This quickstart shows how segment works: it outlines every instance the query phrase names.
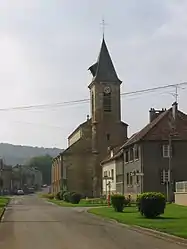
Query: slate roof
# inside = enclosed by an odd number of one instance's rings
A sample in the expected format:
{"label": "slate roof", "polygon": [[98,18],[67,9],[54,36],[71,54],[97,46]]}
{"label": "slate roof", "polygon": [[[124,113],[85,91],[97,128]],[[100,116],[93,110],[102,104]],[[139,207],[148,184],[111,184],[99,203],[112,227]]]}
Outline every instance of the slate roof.
{"label": "slate roof", "polygon": [[171,109],[171,108],[167,110],[162,113],[156,118],[151,122],[149,123],[142,129],[138,132],[132,135],[127,141],[121,148],[121,149],[135,143],[139,141],[154,127],[164,118],[162,117],[165,117]]}
{"label": "slate roof", "polygon": [[113,64],[108,50],[104,38],[103,38],[99,55],[97,62],[90,66],[88,70],[90,70],[93,76],[93,80],[91,81],[104,82],[116,82],[121,83],[121,81],[118,77]]}
{"label": "slate roof", "polygon": [[[144,138],[160,121],[170,113],[172,112],[172,108],[170,108],[162,113],[156,118],[151,122],[149,123],[142,129],[138,132],[132,135],[118,150],[114,155],[114,156],[109,158],[105,158],[101,163],[102,164],[110,161],[115,159],[121,155],[122,152],[123,154],[123,148],[125,148],[138,142]],[[182,127],[182,132],[184,132],[182,136],[183,139],[186,139],[187,133],[187,115],[182,112],[178,110],[177,111],[177,117],[179,121],[179,122],[184,121],[186,125],[186,129],[183,128],[185,127]]]}

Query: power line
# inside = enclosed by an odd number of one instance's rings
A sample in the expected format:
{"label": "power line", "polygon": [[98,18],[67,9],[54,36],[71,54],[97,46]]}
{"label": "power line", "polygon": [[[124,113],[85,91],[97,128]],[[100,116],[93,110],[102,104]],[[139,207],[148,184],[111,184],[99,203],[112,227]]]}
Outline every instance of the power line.
{"label": "power line", "polygon": [[187,85],[187,82],[181,82],[183,83],[174,84],[166,85],[158,87],[144,89],[136,91],[123,93],[121,94],[122,96],[127,95],[137,94],[142,93],[153,92],[155,91],[164,89],[169,88],[175,88],[176,90],[176,87],[180,87],[184,85]]}
{"label": "power line", "polygon": [[45,124],[40,123],[28,122],[23,121],[11,120],[11,122],[16,123],[24,124],[29,125],[41,126],[45,126],[47,128],[52,129],[50,128],[54,129],[58,129],[62,130],[64,128],[61,126],[56,126]]}
{"label": "power line", "polygon": [[[89,98],[85,98],[85,99],[74,100],[70,101],[60,102],[48,104],[29,105],[27,106],[20,106],[5,108],[0,108],[0,111],[4,111],[25,110],[43,109],[58,108],[63,106],[74,105],[83,103],[87,103],[91,100]],[[187,82],[182,82],[182,83],[166,85],[152,88],[150,88],[139,90],[129,92],[125,92],[121,94],[122,98],[124,96],[137,95],[141,94],[154,92],[158,90],[166,89],[171,88],[181,87],[187,85]]]}

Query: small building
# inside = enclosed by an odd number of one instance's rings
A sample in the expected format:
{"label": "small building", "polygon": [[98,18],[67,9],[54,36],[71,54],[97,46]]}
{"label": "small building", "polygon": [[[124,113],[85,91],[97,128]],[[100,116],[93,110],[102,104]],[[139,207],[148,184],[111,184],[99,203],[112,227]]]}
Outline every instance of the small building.
{"label": "small building", "polygon": [[119,150],[119,146],[115,148],[109,150],[109,154],[107,158],[101,162],[102,170],[103,181],[102,182],[102,194],[107,196],[108,193],[109,195],[109,191],[112,193],[118,193],[123,194],[124,192],[123,180],[124,176],[123,171],[123,163],[122,154],[123,154],[121,150]]}
{"label": "small building", "polygon": [[[110,158],[102,162],[103,168],[104,168],[106,164],[113,164],[115,160],[116,174],[116,192],[117,190],[117,186],[123,186],[119,192],[123,193],[126,195],[131,194],[133,197],[142,192],[149,191],[158,191],[163,193],[167,196],[172,194],[172,199],[175,188],[175,181],[183,181],[187,180],[187,155],[186,151],[187,145],[187,115],[179,110],[177,103],[174,103],[171,108],[158,110],[151,108],[149,112],[150,116],[149,123],[141,130],[133,135],[120,147],[119,151]],[[119,175],[123,172],[123,177]]]}
{"label": "small building", "polygon": [[14,193],[17,189],[23,189],[26,194],[29,190],[29,188],[33,188],[36,190],[40,190],[42,185],[42,175],[41,171],[34,167],[30,167],[25,165],[17,165],[13,167],[12,168],[12,176],[11,189]]}
{"label": "small building", "polygon": [[1,160],[0,158],[0,190],[1,194],[9,193],[11,189],[12,181],[12,166],[5,165],[2,158]]}

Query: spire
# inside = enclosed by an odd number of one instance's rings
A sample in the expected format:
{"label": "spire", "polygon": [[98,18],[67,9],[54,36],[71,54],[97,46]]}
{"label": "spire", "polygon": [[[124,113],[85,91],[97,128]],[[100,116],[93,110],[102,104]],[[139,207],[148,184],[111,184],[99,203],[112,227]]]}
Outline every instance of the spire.
{"label": "spire", "polygon": [[113,64],[109,53],[106,45],[104,37],[103,38],[99,55],[97,62],[90,67],[89,68],[93,76],[93,78],[92,83],[93,81],[104,82],[116,82],[121,83],[120,79],[118,77]]}

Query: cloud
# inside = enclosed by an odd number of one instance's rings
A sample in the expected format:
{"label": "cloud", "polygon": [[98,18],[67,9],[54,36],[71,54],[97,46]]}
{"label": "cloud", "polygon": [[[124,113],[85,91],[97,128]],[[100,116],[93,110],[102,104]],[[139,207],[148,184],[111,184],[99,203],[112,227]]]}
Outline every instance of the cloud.
{"label": "cloud", "polygon": [[[2,107],[6,107],[18,105],[50,103],[80,99],[89,97],[89,91],[87,87],[91,79],[87,69],[96,59],[99,51],[102,32],[100,23],[103,15],[107,24],[105,37],[118,73],[123,82],[122,91],[128,91],[161,85],[178,83],[186,80],[187,51],[186,47],[187,41],[187,34],[186,30],[187,20],[186,14],[187,2],[183,0],[131,0],[122,0],[117,3],[112,0],[95,1],[85,0],[80,1],[40,0],[8,0],[0,2],[0,70],[1,94],[0,103]],[[83,105],[67,106],[57,110],[10,112],[0,113],[4,123],[0,125],[0,140],[16,143],[46,146],[57,146],[65,147],[67,137],[76,127],[79,123],[84,121],[89,111],[89,104]],[[173,100],[172,94],[155,94],[122,99],[122,114],[124,121],[130,124],[130,133],[134,132],[141,128],[147,121],[147,115],[149,107],[169,107]],[[180,107],[186,111],[184,94],[185,90],[180,90]],[[50,128],[47,126],[61,126],[62,130]],[[139,117],[139,109],[141,109],[141,117]]]}

